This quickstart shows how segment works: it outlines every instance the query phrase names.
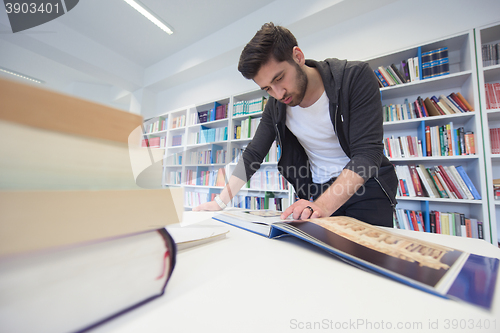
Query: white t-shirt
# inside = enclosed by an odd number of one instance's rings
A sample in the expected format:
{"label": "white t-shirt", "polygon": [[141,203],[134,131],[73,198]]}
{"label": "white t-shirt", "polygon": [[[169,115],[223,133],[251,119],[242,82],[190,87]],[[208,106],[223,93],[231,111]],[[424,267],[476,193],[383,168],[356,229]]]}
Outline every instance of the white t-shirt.
{"label": "white t-shirt", "polygon": [[350,160],[343,151],[336,136],[330,116],[329,107],[329,99],[324,91],[322,95],[311,107],[304,108],[297,106],[293,107],[287,106],[287,110],[286,125],[296,137],[307,153],[311,165],[312,177],[314,183],[323,183],[340,174],[344,167]]}

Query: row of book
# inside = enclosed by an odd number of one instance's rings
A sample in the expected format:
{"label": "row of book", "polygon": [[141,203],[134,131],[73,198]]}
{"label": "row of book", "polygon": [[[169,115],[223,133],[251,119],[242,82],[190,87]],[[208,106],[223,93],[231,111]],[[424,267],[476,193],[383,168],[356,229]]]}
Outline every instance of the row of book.
{"label": "row of book", "polygon": [[190,152],[186,157],[186,164],[197,164],[204,165],[217,163],[218,164],[225,163],[226,159],[227,151],[222,149],[216,150],[211,149],[207,150],[195,152]]}
{"label": "row of book", "polygon": [[233,203],[233,207],[248,209],[250,210],[267,209],[278,211],[282,211],[289,206],[289,199],[280,197],[274,197],[273,193],[267,191],[264,196],[238,195],[235,196],[232,201]]}
{"label": "row of book", "polygon": [[486,107],[488,109],[499,109],[500,107],[500,83],[486,83],[485,85]]}
{"label": "row of book", "polygon": [[384,105],[383,108],[384,122],[388,122],[405,120],[436,116],[446,115],[469,112],[474,111],[474,109],[468,101],[463,96],[460,92],[452,93],[447,96],[441,94],[439,98],[435,96],[423,98],[419,96],[414,102],[409,103],[407,98],[402,104],[394,104]]}
{"label": "row of book", "polygon": [[179,152],[171,155],[171,159],[172,165],[182,165],[183,161],[183,152]]}
{"label": "row of book", "polygon": [[177,135],[172,136],[172,147],[179,146],[181,146],[183,143],[183,135],[181,134]]}
{"label": "row of book", "polygon": [[261,117],[255,118],[248,117],[247,119],[241,121],[241,125],[235,125],[234,130],[234,139],[249,139],[253,137],[261,120]]}
{"label": "row of book", "polygon": [[422,157],[422,145],[421,141],[417,137],[407,136],[394,138],[396,137],[392,136],[389,138],[384,138],[384,155],[389,158],[399,158],[418,157]]}
{"label": "row of book", "polygon": [[496,200],[500,199],[500,179],[493,179],[493,186],[494,196],[495,200]]}
{"label": "row of book", "polygon": [[[268,153],[265,157],[263,161],[264,162],[269,162],[274,163],[278,162],[281,156],[281,147],[276,143],[278,142],[274,141]],[[233,163],[237,163],[242,154],[245,149],[246,146],[242,147],[233,147],[231,151],[231,160]]]}
{"label": "row of book", "polygon": [[424,213],[421,211],[410,210],[399,208],[395,210],[394,221],[395,226],[402,229],[450,235],[480,239],[484,239],[483,222],[473,218],[466,217],[464,213],[448,212],[430,211],[428,215],[429,222],[427,227],[424,221]]}
{"label": "row of book", "polygon": [[449,74],[449,67],[448,48],[446,47],[441,48],[422,53],[416,56],[400,62],[399,67],[393,63],[388,67],[380,66],[374,71],[381,87],[393,86]]}
{"label": "row of book", "polygon": [[398,195],[404,197],[418,197],[441,198],[458,199],[481,200],[481,196],[465,171],[462,166],[444,166],[440,165],[432,167],[426,167],[422,165],[409,164],[411,165],[396,165],[395,167],[398,180]]}
{"label": "row of book", "polygon": [[211,128],[207,128],[203,127],[199,129],[199,131],[191,134],[191,144],[202,144],[207,143],[227,141],[228,137],[228,129],[226,125],[225,127]]}
{"label": "row of book", "polygon": [[144,139],[142,139],[141,145],[142,147],[159,148],[165,148],[166,146],[166,136],[161,136],[163,137],[155,137]]}
{"label": "row of book", "polygon": [[224,104],[220,104],[216,102],[213,108],[203,111],[199,111],[197,112],[197,116],[192,119],[197,122],[193,124],[200,124],[218,120],[225,119],[227,118],[227,111],[228,105]]}
{"label": "row of book", "polygon": [[453,128],[453,122],[446,125],[436,126],[425,126],[425,150],[423,152],[422,141],[415,136],[403,136],[387,138],[383,139],[384,147],[384,155],[390,158],[404,158],[430,156],[450,156],[475,155],[475,145],[474,132],[470,131],[465,132],[464,128],[460,127],[456,129]]}
{"label": "row of book", "polygon": [[280,173],[276,170],[257,170],[254,174],[244,187],[257,190],[267,190],[271,191],[288,190],[288,183]]}
{"label": "row of book", "polygon": [[264,109],[267,103],[267,98],[265,97],[260,97],[262,98],[251,99],[253,100],[239,101],[234,103],[233,106],[233,116],[237,116],[250,114],[262,112]]}
{"label": "row of book", "polygon": [[491,149],[491,153],[494,154],[500,154],[500,128],[490,128],[490,135]]}
{"label": "row of book", "polygon": [[492,44],[488,44],[482,45],[482,53],[483,65],[484,67],[489,66],[500,64],[500,44],[498,43],[494,43]]}
{"label": "row of book", "polygon": [[180,128],[186,126],[186,115],[182,115],[177,117],[176,117],[172,119],[172,129]]}
{"label": "row of book", "polygon": [[475,155],[475,145],[474,132],[470,131],[466,132],[464,128],[460,127],[456,129],[453,128],[453,123],[439,126],[425,126],[426,144],[426,156],[452,156],[471,155]]}
{"label": "row of book", "polygon": [[178,171],[170,171],[168,175],[168,177],[166,181],[168,185],[181,185],[182,181],[182,172]]}
{"label": "row of book", "polygon": [[199,169],[195,170],[187,169],[186,172],[186,177],[185,181],[186,185],[209,186],[225,186],[226,182],[225,175],[225,168],[220,168],[217,170],[203,170]]}
{"label": "row of book", "polygon": [[159,118],[159,119],[146,125],[144,129],[146,134],[148,134],[166,130],[167,128],[167,120],[165,119]]}

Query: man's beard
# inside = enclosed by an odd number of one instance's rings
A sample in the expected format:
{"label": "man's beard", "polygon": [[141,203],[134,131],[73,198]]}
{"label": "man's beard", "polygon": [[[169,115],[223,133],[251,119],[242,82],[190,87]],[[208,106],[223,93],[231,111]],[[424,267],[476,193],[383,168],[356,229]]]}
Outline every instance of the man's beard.
{"label": "man's beard", "polygon": [[305,95],[308,83],[308,79],[306,74],[302,68],[296,63],[295,64],[296,69],[297,73],[296,75],[297,89],[298,93],[293,97],[291,102],[288,105],[292,107],[295,106],[299,105],[302,101]]}

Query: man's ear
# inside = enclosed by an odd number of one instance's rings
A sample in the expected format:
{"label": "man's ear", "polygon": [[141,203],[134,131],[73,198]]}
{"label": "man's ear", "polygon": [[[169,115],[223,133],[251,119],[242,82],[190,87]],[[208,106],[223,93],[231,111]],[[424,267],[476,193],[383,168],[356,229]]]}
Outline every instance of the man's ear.
{"label": "man's ear", "polygon": [[297,46],[295,46],[292,51],[293,58],[295,62],[299,65],[301,65],[305,64],[305,58],[304,54],[301,49]]}

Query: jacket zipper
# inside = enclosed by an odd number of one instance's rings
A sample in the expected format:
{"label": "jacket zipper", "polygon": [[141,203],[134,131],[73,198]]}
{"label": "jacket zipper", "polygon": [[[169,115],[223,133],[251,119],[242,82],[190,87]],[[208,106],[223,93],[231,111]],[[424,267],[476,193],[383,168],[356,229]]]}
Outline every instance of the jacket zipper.
{"label": "jacket zipper", "polygon": [[390,197],[385,189],[378,179],[377,177],[373,177],[375,180],[379,185],[385,194],[388,198],[390,202],[392,207],[394,208],[395,207],[395,203],[392,201],[391,197]]}
{"label": "jacket zipper", "polygon": [[279,153],[279,159],[278,157],[277,163],[279,163],[282,155],[282,146],[281,142],[280,135],[277,124],[275,122],[275,126],[278,140],[278,146],[280,147],[279,151],[280,155]]}

